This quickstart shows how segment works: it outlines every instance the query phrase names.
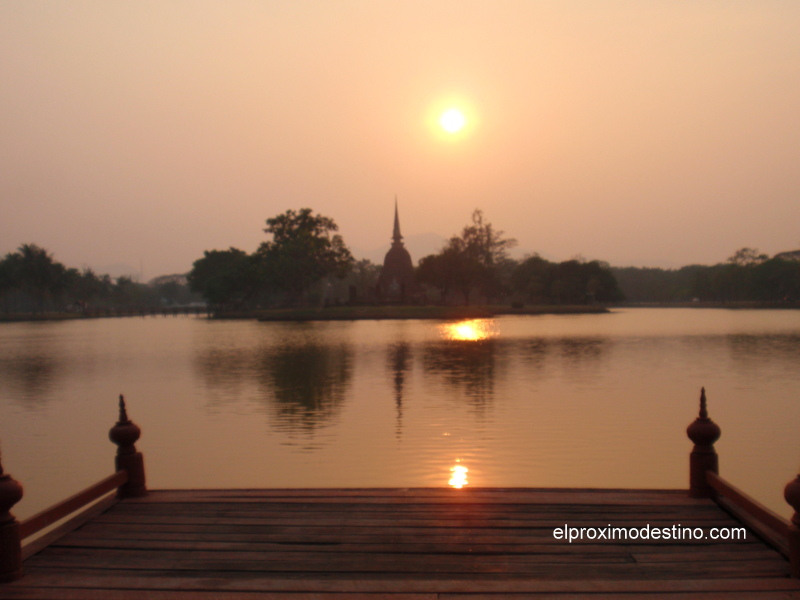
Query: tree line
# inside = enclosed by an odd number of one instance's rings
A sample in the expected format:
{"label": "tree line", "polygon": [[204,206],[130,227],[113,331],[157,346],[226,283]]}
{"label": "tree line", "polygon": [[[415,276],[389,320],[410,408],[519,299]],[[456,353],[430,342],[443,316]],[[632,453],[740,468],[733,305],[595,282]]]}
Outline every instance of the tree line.
{"label": "tree line", "polygon": [[203,257],[194,262],[188,277],[190,288],[203,296],[210,305],[221,310],[249,310],[258,307],[280,305],[295,306],[313,303],[325,298],[336,280],[340,281],[355,272],[355,260],[339,234],[337,225],[332,218],[312,214],[312,209],[304,208],[298,211],[291,210],[266,220],[267,226],[263,231],[273,238],[264,242],[251,254],[236,248],[206,251]]}
{"label": "tree line", "polygon": [[678,269],[640,268],[634,267],[612,268],[627,301],[634,303],[678,303],[682,302],[741,303],[800,303],[800,262],[794,253],[782,253],[771,258],[753,248],[741,248],[723,263],[709,266],[701,265],[690,265]]}
{"label": "tree line", "polygon": [[84,313],[109,309],[147,309],[173,305],[184,305],[200,299],[191,293],[187,286],[177,281],[178,277],[164,277],[150,285],[140,283],[127,276],[112,278],[108,275],[98,275],[91,269],[69,268],[54,259],[50,252],[34,244],[23,244],[16,252],[8,253],[0,262],[0,305],[4,314],[59,312],[71,311]]}
{"label": "tree line", "polygon": [[[187,278],[192,290],[201,294],[212,305],[222,310],[244,310],[269,306],[321,305],[328,303],[371,303],[376,301],[374,290],[381,267],[366,260],[356,261],[340,236],[334,220],[304,208],[298,211],[291,210],[267,220],[264,232],[272,237],[251,254],[236,248],[206,251],[194,264]],[[508,251],[517,241],[506,237],[484,218],[482,211],[476,210],[460,234],[453,235],[439,252],[422,258],[415,270],[417,288],[411,296],[413,302],[452,304],[527,302],[542,304],[577,304],[620,301],[622,297],[610,268],[604,263],[572,260],[554,264],[535,255],[518,262],[508,257]]]}
{"label": "tree line", "polygon": [[[148,308],[188,304],[201,298],[215,311],[240,311],[279,306],[308,306],[344,303],[369,304],[378,301],[374,291],[382,267],[367,260],[356,261],[340,235],[334,220],[305,208],[286,212],[266,220],[264,231],[269,237],[252,254],[236,248],[205,251],[186,276],[187,286],[181,282],[182,276],[166,276],[146,285],[127,277],[116,278],[66,267],[44,249],[29,243],[0,259],[0,300],[4,313],[31,313],[68,310],[85,312],[113,308]],[[415,291],[408,299],[419,304],[516,304],[667,303],[699,301],[719,303],[742,302],[800,302],[800,261],[794,252],[771,258],[747,247],[738,251],[724,263],[710,266],[693,265],[675,269],[611,267],[605,262],[574,259],[554,263],[534,254],[520,260],[510,259],[508,252],[517,242],[494,228],[479,209],[473,212],[470,223],[446,242],[439,252],[421,258],[415,270]]]}
{"label": "tree line", "polygon": [[474,295],[478,301],[489,304],[501,302],[544,304],[588,304],[596,302],[610,303],[622,300],[622,295],[608,265],[597,261],[588,262],[576,259],[554,264],[535,254],[518,261],[508,257],[508,250],[516,245],[516,239],[503,237],[503,232],[495,230],[484,218],[482,211],[474,210],[471,224],[464,227],[460,235],[452,236],[439,253],[423,257],[417,269],[417,280],[428,288],[426,296],[430,299],[437,291],[439,302],[453,302],[454,294],[462,296],[464,304],[469,304]]}

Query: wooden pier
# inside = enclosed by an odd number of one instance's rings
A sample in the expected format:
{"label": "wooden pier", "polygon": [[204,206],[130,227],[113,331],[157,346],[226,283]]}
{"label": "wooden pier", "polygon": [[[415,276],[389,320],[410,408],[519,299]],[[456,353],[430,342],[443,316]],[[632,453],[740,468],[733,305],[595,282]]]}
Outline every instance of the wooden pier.
{"label": "wooden pier", "polygon": [[[146,490],[142,457],[133,447],[139,432],[123,411],[110,436],[119,446],[116,473],[89,489],[20,524],[6,511],[18,499],[13,480],[0,472],[0,573],[8,582],[0,585],[0,599],[54,599],[345,600],[488,600],[534,598],[648,598],[759,599],[800,598],[799,515],[790,522],[775,515],[718,476],[713,444],[720,432],[706,414],[704,397],[700,415],[688,430],[693,443],[690,490],[516,489],[462,489]],[[20,540],[91,501],[98,502],[39,539],[22,546]],[[787,485],[786,498],[797,511],[800,500],[799,477]]]}

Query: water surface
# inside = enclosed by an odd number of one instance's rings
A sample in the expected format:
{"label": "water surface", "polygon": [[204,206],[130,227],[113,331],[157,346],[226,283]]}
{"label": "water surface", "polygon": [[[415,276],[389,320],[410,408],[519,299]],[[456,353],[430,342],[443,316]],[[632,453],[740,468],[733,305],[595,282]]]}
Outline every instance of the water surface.
{"label": "water surface", "polygon": [[784,515],[790,514],[781,492],[800,464],[800,374],[797,369],[800,344],[800,311],[665,309],[626,309],[603,315],[512,316],[471,322],[393,321],[266,323],[183,317],[154,317],[0,325],[0,435],[4,468],[25,486],[26,496],[14,511],[22,518],[100,479],[112,471],[114,448],[106,435],[117,416],[117,394],[125,393],[130,416],[144,431],[137,448],[144,452],[150,488],[449,486],[624,487],[686,488],[690,443],[684,429],[696,417],[700,386],[707,388],[711,417],[723,428],[718,447],[722,475]]}

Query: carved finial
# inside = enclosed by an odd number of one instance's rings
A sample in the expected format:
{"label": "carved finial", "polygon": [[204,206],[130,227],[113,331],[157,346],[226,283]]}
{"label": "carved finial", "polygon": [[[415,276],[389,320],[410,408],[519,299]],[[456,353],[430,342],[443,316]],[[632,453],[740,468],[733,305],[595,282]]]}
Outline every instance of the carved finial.
{"label": "carved finial", "polygon": [[119,423],[125,423],[129,422],[124,401],[124,397],[121,393],[119,396]]}
{"label": "carved finial", "polygon": [[119,419],[109,432],[109,436],[112,442],[118,445],[118,454],[131,454],[137,452],[134,445],[140,436],[140,429],[128,418],[124,402],[124,398],[121,394],[119,397]]}
{"label": "carved finial", "polygon": [[708,417],[705,389],[701,389],[699,416],[687,427],[687,435],[694,444],[690,457],[690,481],[689,496],[694,497],[713,497],[715,491],[708,483],[706,479],[706,472],[718,473],[718,457],[714,448],[714,443],[720,438],[721,432],[720,427]]}
{"label": "carved finial", "polygon": [[119,420],[109,431],[109,439],[118,446],[115,464],[117,471],[125,470],[128,474],[128,481],[118,489],[118,497],[136,497],[146,495],[145,475],[142,454],[136,450],[135,445],[141,434],[140,428],[128,418],[123,396],[119,395]]}
{"label": "carved finial", "polygon": [[22,499],[22,486],[11,475],[4,473],[2,465],[0,465],[0,584],[22,578],[22,546],[19,531],[19,523],[11,513],[11,508]]}
{"label": "carved finial", "polygon": [[3,473],[2,465],[0,465],[0,584],[22,578],[22,557],[21,548],[20,525],[10,510],[23,497],[23,487],[8,474]]}
{"label": "carved finial", "polygon": [[784,497],[787,502],[795,511],[792,520],[795,526],[800,527],[800,474],[785,486],[784,493]]}
{"label": "carved finial", "polygon": [[8,474],[4,473],[1,461],[0,463],[0,525],[14,521],[14,517],[9,512],[11,508],[22,498],[23,492],[22,486]]}
{"label": "carved finial", "polygon": [[790,567],[790,573],[793,578],[800,578],[800,474],[786,485],[784,492],[784,496],[787,502],[795,511],[792,518],[788,534]]}
{"label": "carved finial", "polygon": [[719,426],[708,417],[707,403],[705,389],[701,387],[700,405],[699,416],[691,423],[687,429],[687,434],[690,440],[694,442],[696,446],[705,447],[711,447],[719,439],[721,432]]}

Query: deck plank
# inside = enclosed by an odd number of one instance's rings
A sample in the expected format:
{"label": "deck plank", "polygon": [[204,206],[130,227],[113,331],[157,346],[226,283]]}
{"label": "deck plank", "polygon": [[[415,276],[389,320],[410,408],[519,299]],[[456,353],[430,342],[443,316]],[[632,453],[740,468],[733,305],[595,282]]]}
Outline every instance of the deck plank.
{"label": "deck plank", "polygon": [[0,597],[34,599],[127,598],[239,600],[253,598],[343,600],[464,600],[468,598],[517,599],[533,594],[563,598],[579,597],[612,598],[624,593],[650,598],[800,598],[800,581],[788,578],[788,562],[750,532],[746,540],[577,540],[571,544],[553,537],[554,527],[668,527],[676,523],[689,528],[738,527],[739,523],[709,500],[690,499],[676,490],[544,490],[490,488],[465,490],[434,489],[304,490],[159,490],[143,498],[122,501],[25,561],[25,578],[0,588]]}

